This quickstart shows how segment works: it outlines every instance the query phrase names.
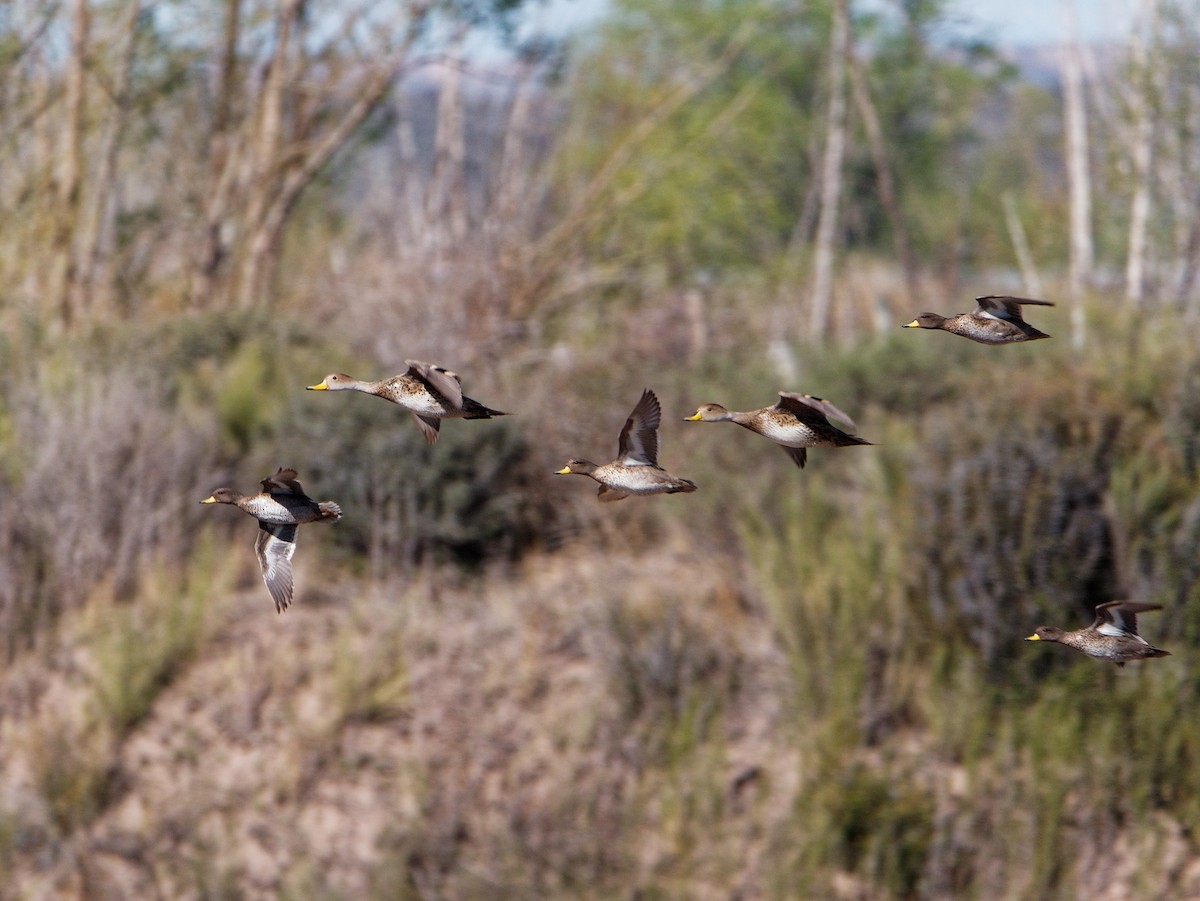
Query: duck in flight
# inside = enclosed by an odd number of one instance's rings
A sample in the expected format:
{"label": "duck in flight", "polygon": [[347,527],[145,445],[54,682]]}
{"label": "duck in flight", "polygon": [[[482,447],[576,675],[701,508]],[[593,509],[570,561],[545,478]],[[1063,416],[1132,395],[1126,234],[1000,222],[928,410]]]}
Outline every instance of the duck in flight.
{"label": "duck in flight", "polygon": [[319,391],[352,390],[381,397],[410,411],[414,420],[430,444],[437,442],[441,420],[454,418],[473,419],[487,419],[508,414],[488,407],[462,393],[461,380],[457,374],[443,367],[415,360],[405,360],[408,368],[404,373],[376,381],[359,380],[342,373],[331,373],[316,385],[308,386],[306,390]]}
{"label": "duck in flight", "polygon": [[658,430],[661,419],[661,408],[655,393],[647,388],[627,419],[620,433],[617,457],[614,461],[601,465],[579,459],[572,459],[555,474],[585,474],[600,483],[598,498],[605,502],[619,501],[630,495],[647,495],[669,493],[692,492],[698,489],[692,481],[672,475],[658,465]]}
{"label": "duck in flight", "polygon": [[316,502],[306,495],[294,469],[279,468],[275,474],[261,480],[262,492],[248,497],[231,488],[218,488],[200,504],[230,504],[255,517],[260,529],[255,548],[264,581],[279,613],[289,606],[293,597],[292,561],[295,551],[296,532],[299,524],[315,522],[337,522],[343,514],[339,505],[330,501]]}
{"label": "duck in flight", "polygon": [[1096,606],[1096,616],[1092,624],[1086,628],[1068,632],[1056,627],[1041,626],[1025,640],[1059,643],[1080,651],[1091,657],[1114,662],[1119,668],[1131,660],[1168,656],[1169,652],[1152,646],[1138,634],[1137,614],[1161,609],[1161,605],[1119,601],[1111,601]]}
{"label": "duck in flight", "polygon": [[1051,337],[1024,321],[1021,308],[1026,305],[1055,306],[1052,302],[1041,300],[1000,295],[986,295],[975,298],[979,309],[949,317],[929,312],[923,313],[902,328],[940,329],[983,344],[1002,345]]}
{"label": "duck in flight", "polygon": [[780,391],[778,402],[772,406],[745,412],[731,411],[718,404],[705,404],[683,421],[704,422],[732,421],[779,444],[798,467],[803,468],[806,462],[806,449],[810,447],[839,447],[872,444],[865,440],[846,433],[829,422],[829,416],[840,420],[855,428],[853,420],[829,401],[809,395]]}

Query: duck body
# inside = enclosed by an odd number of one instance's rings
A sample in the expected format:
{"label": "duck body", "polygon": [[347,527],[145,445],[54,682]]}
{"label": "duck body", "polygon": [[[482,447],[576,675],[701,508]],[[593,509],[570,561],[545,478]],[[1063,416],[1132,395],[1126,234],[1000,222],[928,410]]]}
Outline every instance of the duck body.
{"label": "duck body", "polygon": [[1160,605],[1147,604],[1124,601],[1112,601],[1096,607],[1096,618],[1088,628],[1069,631],[1047,626],[1040,627],[1025,641],[1046,641],[1066,645],[1094,658],[1114,662],[1119,668],[1131,660],[1170,656],[1170,652],[1153,646],[1138,634],[1137,614],[1161,609]]}
{"label": "duck body", "polygon": [[330,373],[319,384],[308,386],[308,390],[351,390],[380,397],[408,410],[430,444],[435,443],[439,435],[441,420],[457,418],[468,419],[487,419],[508,414],[490,408],[462,393],[460,376],[443,367],[414,360],[406,360],[409,369],[404,373],[376,381],[359,380],[343,373]]}
{"label": "duck body", "polygon": [[1052,302],[1041,300],[1000,295],[987,295],[976,298],[978,310],[947,317],[928,312],[923,313],[902,328],[919,328],[943,330],[979,343],[991,345],[1002,345],[1052,337],[1024,321],[1021,308],[1026,305],[1053,306]]}
{"label": "duck body", "polygon": [[730,421],[767,438],[780,445],[797,466],[803,468],[806,463],[806,449],[812,447],[829,448],[871,444],[871,442],[846,433],[829,422],[829,415],[853,425],[853,421],[829,401],[809,395],[781,391],[776,405],[751,411],[731,411],[718,404],[705,404],[684,421],[711,422]]}
{"label": "duck body", "polygon": [[202,504],[222,503],[232,505],[254,517],[258,521],[260,530],[255,547],[263,579],[279,613],[288,608],[293,598],[292,560],[294,556],[297,525],[314,522],[337,522],[342,516],[341,507],[332,501],[317,502],[307,496],[298,480],[296,470],[280,468],[275,474],[261,481],[262,490],[259,494],[248,496],[229,488],[217,488]]}
{"label": "duck body", "polygon": [[642,396],[626,421],[619,438],[618,456],[614,461],[599,465],[582,459],[571,459],[556,475],[575,474],[588,476],[600,483],[598,498],[605,502],[617,501],[633,495],[689,493],[698,489],[694,482],[671,474],[657,464],[658,430],[661,420],[661,407],[655,394],[646,388]]}
{"label": "duck body", "polygon": [[675,476],[658,466],[639,464],[632,465],[616,461],[601,465],[573,458],[558,474],[577,474],[588,475],[600,484],[598,496],[600,500],[608,502],[619,500],[630,495],[642,495],[686,493],[698,490],[694,482]]}
{"label": "duck body", "polygon": [[[313,522],[336,521],[341,515],[340,506],[331,502],[316,502],[306,496],[298,496],[277,494],[273,495],[265,492],[252,496],[239,496],[232,503],[240,509],[256,518],[259,522],[281,525],[294,525]],[[218,489],[213,496],[219,494],[223,489]],[[225,502],[218,498],[216,502]]]}

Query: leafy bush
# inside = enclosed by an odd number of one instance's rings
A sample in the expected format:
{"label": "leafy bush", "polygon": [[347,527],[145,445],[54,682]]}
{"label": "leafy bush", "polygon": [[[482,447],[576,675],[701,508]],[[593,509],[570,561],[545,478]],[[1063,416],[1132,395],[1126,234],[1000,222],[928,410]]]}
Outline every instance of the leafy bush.
{"label": "leafy bush", "polygon": [[489,559],[512,559],[532,547],[553,524],[555,512],[542,488],[550,473],[534,461],[525,434],[530,425],[513,419],[444,422],[437,444],[429,447],[405,410],[381,400],[362,396],[308,396],[297,399],[281,432],[288,436],[295,464],[280,459],[282,464],[304,466],[301,475],[312,495],[337,501],[346,513],[336,530],[339,540],[355,553],[365,555],[374,573],[383,574],[420,561],[441,561],[473,566]]}

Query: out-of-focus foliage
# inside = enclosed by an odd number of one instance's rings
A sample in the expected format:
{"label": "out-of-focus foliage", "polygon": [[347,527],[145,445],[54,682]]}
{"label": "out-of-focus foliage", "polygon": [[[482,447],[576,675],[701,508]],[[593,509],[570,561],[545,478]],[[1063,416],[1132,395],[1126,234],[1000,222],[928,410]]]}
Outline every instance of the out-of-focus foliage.
{"label": "out-of-focus foliage", "polygon": [[445,421],[437,444],[430,448],[406,411],[380,400],[346,393],[340,395],[299,397],[282,432],[303,453],[307,472],[324,497],[335,498],[350,514],[337,527],[338,540],[366,559],[375,576],[404,571],[420,561],[466,565],[518,557],[556,527],[555,509],[538,490],[550,467],[532,457],[530,442],[517,420]]}
{"label": "out-of-focus foliage", "polygon": [[[884,208],[858,102],[852,98],[834,314],[841,345],[800,345],[789,326],[810,244],[828,79],[829,3],[626,1],[568,62],[561,82],[533,55],[494,70],[430,53],[510,3],[67,3],[0,6],[0,309],[0,897],[580,897],[912,898],[1200,897],[1200,685],[1194,677],[1200,631],[1200,375],[1194,331],[1197,247],[1194,4],[1162,2],[1151,65],[1122,77],[1133,90],[1092,91],[1100,283],[1122,262],[1132,191],[1127,137],[1147,97],[1156,113],[1150,272],[1169,308],[1117,316],[1109,292],[1086,297],[1094,342],[1080,355],[1063,338],[1064,308],[1038,311],[1055,340],[1003,349],[896,327],[917,312],[888,300],[906,280],[890,257],[896,221],[908,225],[931,308],[957,313],[970,293],[1015,289],[1010,230],[997,211],[1006,192],[1053,298],[1066,247],[1060,106],[1052,85],[1015,75],[987,48],[946,33],[943,1],[852,6],[854,55],[879,118],[903,218]],[[220,484],[248,492],[278,466],[296,466],[310,495],[342,504],[342,523],[300,529],[294,607],[274,615],[253,556],[254,522],[240,511],[196,503]],[[696,494],[599,504],[591,481],[550,475],[570,455],[607,459],[630,406],[647,385],[663,400],[662,462],[701,486]],[[370,378],[398,371],[407,356],[460,370],[468,394],[515,415],[492,421],[448,421],[431,449],[401,409],[374,398],[304,392],[331,368]],[[771,403],[778,388],[825,395],[854,415],[871,446],[813,450],[802,473],[769,442],[736,427],[679,422],[703,401],[745,410]],[[1021,642],[1037,625],[1086,626],[1096,604],[1119,594],[1165,607],[1142,618],[1142,633],[1173,655],[1118,670],[1062,648]],[[423,59],[403,80],[389,67]]]}
{"label": "out-of-focus foliage", "polygon": [[[824,3],[738,2],[695,3],[633,1],[618,3],[614,17],[575,68],[571,126],[563,159],[569,189],[596,178],[619,157],[612,148],[632,144],[617,171],[608,174],[602,201],[611,211],[588,232],[590,252],[673,284],[731,270],[776,265],[792,246],[806,244],[814,225],[817,172],[824,120],[829,11]],[[897,12],[863,14],[855,20],[856,51],[883,128],[902,205],[923,256],[936,258],[986,217],[967,222],[971,210],[985,199],[970,195],[984,164],[979,110],[986,104],[1002,104],[999,88],[1015,74],[988,46],[968,41],[947,45],[941,34],[945,4],[904,4]],[[858,121],[846,163],[849,187],[845,201],[845,246],[862,250],[891,251],[890,227],[879,199],[876,172]],[[598,132],[614,136],[604,143],[583,139]]]}
{"label": "out-of-focus foliage", "polygon": [[10,3],[0,16],[0,201],[9,211],[10,228],[0,254],[0,274],[10,304],[26,315],[69,327],[98,318],[201,308],[266,308],[279,285],[281,256],[292,218],[305,192],[328,172],[336,156],[369,132],[363,125],[383,108],[401,77],[448,47],[458,48],[469,30],[513,40],[512,20],[524,0],[356,0],[334,3],[317,0],[235,0],[149,4],[136,0]]}
{"label": "out-of-focus foliage", "polygon": [[[1187,334],[1164,320],[1133,341],[1123,319],[1097,329],[1098,355],[1077,360],[1062,341],[995,350],[934,333],[906,333],[805,357],[797,383],[846,407],[875,446],[813,450],[803,473],[764,439],[733,427],[675,421],[706,399],[744,408],[771,400],[749,345],[700,357],[692,370],[658,378],[670,464],[701,485],[694,495],[598,505],[590,482],[553,479],[549,444],[612,441],[604,391],[571,415],[582,425],[558,436],[558,409],[516,403],[484,382],[471,392],[518,415],[495,421],[449,421],[430,450],[402,411],[375,398],[308,394],[287,361],[256,369],[272,389],[249,451],[212,437],[203,470],[162,485],[179,464],[141,455],[104,485],[145,481],[156,495],[98,496],[122,512],[104,523],[120,545],[162,501],[182,531],[161,531],[128,590],[75,585],[55,620],[42,616],[31,641],[55,646],[71,667],[17,649],[1,686],[19,767],[0,776],[23,791],[0,807],[0,855],[24,885],[83,834],[129,855],[93,866],[128,885],[243,884],[258,848],[275,848],[267,879],[305,894],[354,891],[403,896],[406,884],[461,897],[565,891],[596,899],[630,890],[691,895],[720,885],[787,899],[800,882],[825,896],[850,883],[866,898],[991,896],[1054,897],[1118,886],[1130,897],[1188,896],[1197,887],[1195,843],[1185,828],[1200,813],[1200,728],[1188,713],[1200,700],[1191,671],[1200,630],[1194,349]],[[296,462],[311,494],[343,504],[345,521],[300,535],[297,605],[275,617],[252,560],[252,522],[239,512],[196,505],[220,479],[249,490],[263,473]],[[162,422],[162,404],[220,436],[201,389],[283,324],[234,315],[152,341],[163,391],[114,419],[124,433]],[[1040,623],[1085,626],[1095,604],[1118,594],[1164,605],[1141,619],[1142,634],[1173,655],[1119,670],[1066,649],[1021,642]],[[330,822],[342,836],[327,868],[302,868]],[[343,353],[303,330],[284,329],[302,359]],[[535,388],[565,395],[580,374],[543,365]],[[14,586],[36,584],[19,547],[5,557]],[[135,836],[123,826],[131,810],[150,810]],[[91,448],[109,458],[108,431],[95,431]],[[125,366],[150,374],[152,363],[128,352]],[[583,541],[561,546],[563,523]]]}

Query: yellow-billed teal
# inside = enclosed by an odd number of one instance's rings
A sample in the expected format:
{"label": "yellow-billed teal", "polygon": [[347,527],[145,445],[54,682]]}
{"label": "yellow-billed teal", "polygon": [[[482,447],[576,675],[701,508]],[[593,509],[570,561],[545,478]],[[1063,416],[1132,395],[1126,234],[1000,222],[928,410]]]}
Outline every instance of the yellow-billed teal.
{"label": "yellow-billed teal", "polygon": [[601,484],[597,495],[602,502],[618,501],[630,495],[646,495],[695,491],[698,487],[689,480],[677,477],[662,469],[657,463],[658,443],[658,430],[661,419],[661,408],[655,393],[646,388],[639,401],[626,421],[620,434],[617,458],[610,463],[599,465],[580,459],[571,459],[557,474],[579,474],[589,476]]}
{"label": "yellow-billed teal", "polygon": [[437,442],[441,420],[449,418],[487,419],[508,414],[487,407],[462,393],[460,376],[443,367],[414,360],[405,360],[409,368],[405,373],[376,381],[363,381],[341,373],[330,373],[321,382],[306,389],[315,391],[352,390],[381,397],[410,411],[414,420],[430,444]]}
{"label": "yellow-billed teal", "polygon": [[803,468],[806,462],[806,447],[840,447],[872,444],[866,440],[847,434],[829,422],[830,415],[854,427],[853,420],[829,401],[811,395],[780,391],[778,402],[772,406],[745,412],[731,411],[718,404],[705,404],[683,421],[711,422],[732,421],[779,444],[796,465]]}
{"label": "yellow-billed teal", "polygon": [[295,552],[296,531],[299,524],[315,522],[337,522],[342,516],[341,508],[334,502],[316,502],[305,494],[294,469],[279,468],[275,474],[261,481],[262,492],[249,497],[231,488],[219,488],[199,503],[206,504],[224,503],[232,505],[255,517],[259,523],[260,531],[255,547],[263,578],[279,613],[291,604],[293,593],[292,559]]}
{"label": "yellow-billed teal", "polygon": [[1047,626],[1040,627],[1025,641],[1045,641],[1063,644],[1098,659],[1112,661],[1122,668],[1127,661],[1148,658],[1170,656],[1169,652],[1152,646],[1138,634],[1137,614],[1161,609],[1161,605],[1119,601],[1111,601],[1097,606],[1095,620],[1087,628],[1069,631]]}
{"label": "yellow-billed teal", "polygon": [[906,328],[940,329],[983,344],[998,345],[1041,339],[1051,337],[1023,321],[1021,305],[1055,306],[1052,302],[1041,300],[998,295],[986,295],[976,298],[978,309],[971,312],[945,317],[935,313],[926,312],[901,327]]}

